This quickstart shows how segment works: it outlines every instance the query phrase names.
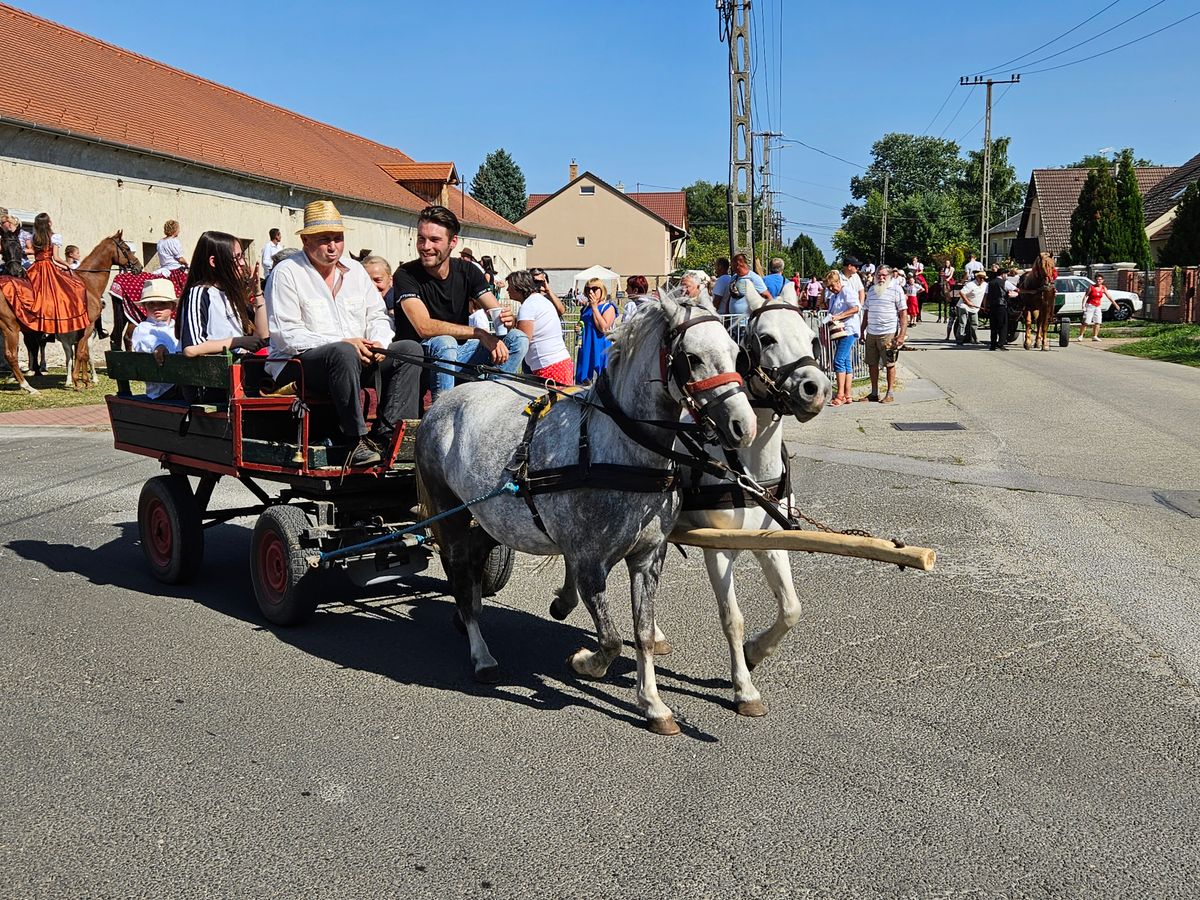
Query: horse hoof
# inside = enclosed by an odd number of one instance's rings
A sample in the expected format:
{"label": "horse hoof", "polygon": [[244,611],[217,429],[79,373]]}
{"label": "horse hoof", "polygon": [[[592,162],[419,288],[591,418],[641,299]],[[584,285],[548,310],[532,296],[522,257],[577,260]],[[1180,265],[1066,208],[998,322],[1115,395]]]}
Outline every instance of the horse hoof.
{"label": "horse hoof", "polygon": [[759,700],[743,701],[737,703],[736,709],[738,716],[751,717],[761,717],[767,715],[767,709],[760,699]]}
{"label": "horse hoof", "polygon": [[475,670],[474,675],[475,681],[485,684],[495,684],[500,681],[501,673],[498,665],[490,665]]}
{"label": "horse hoof", "polygon": [[671,714],[666,717],[659,719],[648,719],[648,728],[652,733],[663,736],[673,736],[681,733],[681,730]]}
{"label": "horse hoof", "polygon": [[570,614],[572,607],[564,603],[557,597],[549,606],[549,611],[552,617],[558,621],[564,621]]}
{"label": "horse hoof", "polygon": [[670,642],[664,639],[665,640],[659,640],[654,643],[653,652],[654,656],[663,656],[671,654],[673,650],[673,648]]}

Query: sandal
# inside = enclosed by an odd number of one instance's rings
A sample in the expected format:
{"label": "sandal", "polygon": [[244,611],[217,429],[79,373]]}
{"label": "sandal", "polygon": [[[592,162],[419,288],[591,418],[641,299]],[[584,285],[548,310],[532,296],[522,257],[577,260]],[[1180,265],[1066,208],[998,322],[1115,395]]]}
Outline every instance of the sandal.
{"label": "sandal", "polygon": [[843,405],[847,402],[841,396],[837,396],[830,402],[830,406],[839,406]]}

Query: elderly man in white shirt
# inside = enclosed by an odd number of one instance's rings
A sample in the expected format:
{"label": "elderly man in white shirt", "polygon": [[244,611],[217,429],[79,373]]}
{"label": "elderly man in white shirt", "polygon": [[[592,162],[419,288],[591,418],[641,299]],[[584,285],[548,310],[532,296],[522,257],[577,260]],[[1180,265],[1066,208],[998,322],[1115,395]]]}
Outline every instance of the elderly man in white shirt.
{"label": "elderly man in white shirt", "polygon": [[[374,351],[386,347],[420,361],[424,353],[415,341],[392,341],[394,330],[381,296],[363,267],[345,254],[344,226],[339,212],[331,201],[317,201],[305,207],[304,228],[299,231],[304,251],[277,264],[265,292],[270,332],[270,357],[267,372],[277,380],[290,359],[299,359],[305,386],[331,396],[342,431],[348,442],[347,464],[354,467],[377,465],[391,444],[398,422],[419,416],[420,367],[389,356],[382,357]],[[369,435],[358,393],[362,386],[375,383],[375,365],[380,379],[379,411],[374,430]]]}

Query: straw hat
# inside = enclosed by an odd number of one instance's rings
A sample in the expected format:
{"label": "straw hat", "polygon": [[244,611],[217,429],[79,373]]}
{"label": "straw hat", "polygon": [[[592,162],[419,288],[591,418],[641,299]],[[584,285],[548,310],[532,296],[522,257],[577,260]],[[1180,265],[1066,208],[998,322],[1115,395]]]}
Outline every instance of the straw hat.
{"label": "straw hat", "polygon": [[143,305],[149,302],[162,303],[170,303],[174,305],[178,303],[173,283],[168,278],[151,278],[144,284],[140,298],[138,302]]}
{"label": "straw hat", "polygon": [[324,200],[319,200],[306,205],[304,211],[304,227],[297,232],[298,235],[306,235],[333,232],[342,232],[346,230],[340,213],[332,201]]}

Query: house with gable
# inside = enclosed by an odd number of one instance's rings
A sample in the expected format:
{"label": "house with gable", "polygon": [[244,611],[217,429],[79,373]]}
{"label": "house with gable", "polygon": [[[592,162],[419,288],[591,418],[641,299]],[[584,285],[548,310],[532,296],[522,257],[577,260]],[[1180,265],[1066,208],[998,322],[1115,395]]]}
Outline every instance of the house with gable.
{"label": "house with gable", "polygon": [[679,261],[686,253],[687,223],[686,193],[682,190],[669,192],[626,192],[619,182],[615,187],[588,171],[580,173],[576,162],[570,162],[568,183],[552,194],[533,194],[528,197],[526,214],[514,224],[533,235],[527,251],[528,264],[546,269],[556,289],[567,290],[575,273],[599,263],[623,276],[645,274],[652,285],[678,268]]}
{"label": "house with gable", "polygon": [[1197,154],[1160,181],[1144,196],[1144,207],[1147,233],[1153,257],[1157,260],[1159,252],[1169,238],[1176,211],[1186,189],[1194,182],[1200,179],[1200,154]]}

